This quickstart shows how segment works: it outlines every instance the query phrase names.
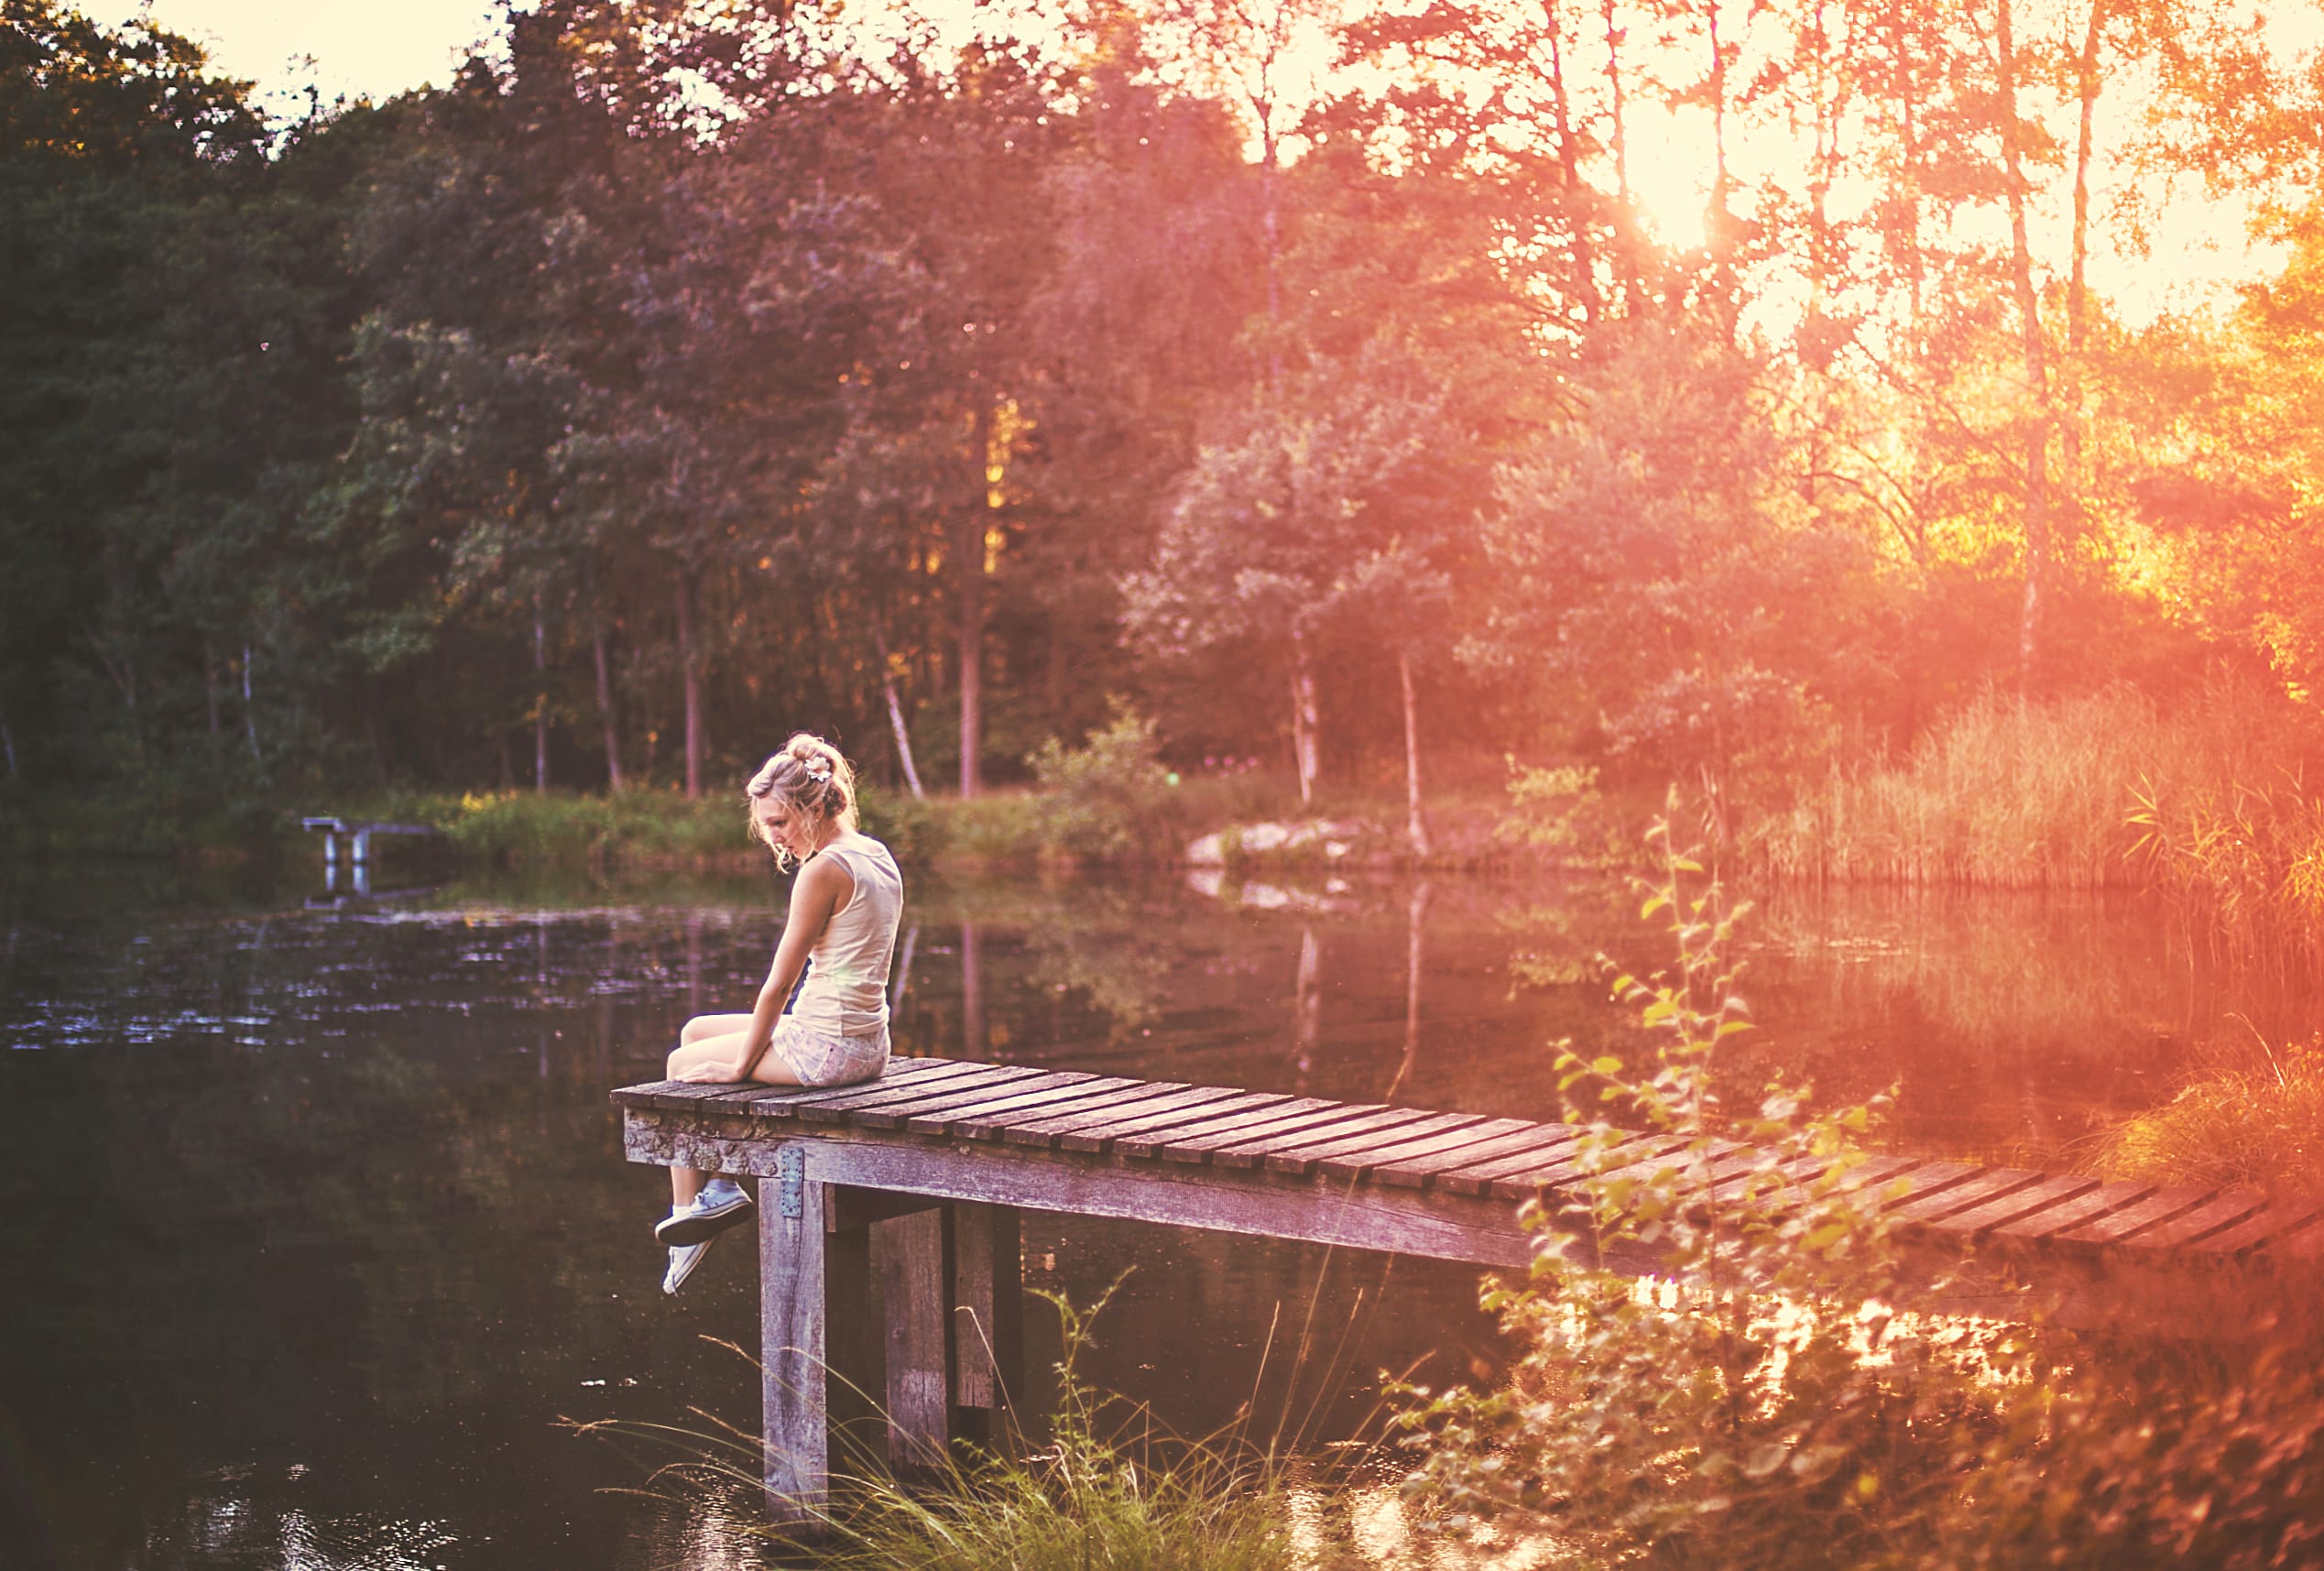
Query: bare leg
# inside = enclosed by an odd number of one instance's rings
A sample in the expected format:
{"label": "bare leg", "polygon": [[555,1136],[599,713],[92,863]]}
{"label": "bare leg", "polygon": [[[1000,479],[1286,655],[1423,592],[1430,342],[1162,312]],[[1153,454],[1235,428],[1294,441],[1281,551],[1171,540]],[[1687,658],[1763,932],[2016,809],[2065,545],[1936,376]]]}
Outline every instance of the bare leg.
{"label": "bare leg", "polygon": [[[749,1016],[703,1016],[688,1022],[681,1045],[669,1055],[666,1078],[692,1083],[718,1083],[741,1058]],[[788,1062],[771,1049],[760,1056],[751,1077],[756,1083],[793,1086],[802,1084]],[[673,1210],[690,1205],[703,1189],[707,1176],[700,1170],[673,1166],[671,1171]],[[697,1026],[709,1027],[722,1021],[738,1021],[739,1025],[724,1032],[688,1036]]]}

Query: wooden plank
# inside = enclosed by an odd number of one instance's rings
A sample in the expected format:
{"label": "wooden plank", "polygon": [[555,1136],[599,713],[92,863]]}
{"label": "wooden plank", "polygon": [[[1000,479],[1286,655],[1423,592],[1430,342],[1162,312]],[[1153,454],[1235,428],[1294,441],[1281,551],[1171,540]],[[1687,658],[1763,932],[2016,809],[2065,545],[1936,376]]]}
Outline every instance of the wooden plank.
{"label": "wooden plank", "polygon": [[2288,1269],[2312,1268],[2324,1260],[2324,1224],[2312,1223],[2307,1227],[2269,1239],[2257,1252],[2260,1259],[2275,1265]]}
{"label": "wooden plank", "polygon": [[1323,1098],[1297,1097],[1271,1107],[1232,1115],[1159,1143],[1152,1153],[1164,1160],[1197,1166],[1208,1161],[1211,1151],[1252,1139],[1307,1127],[1342,1116],[1350,1105]]}
{"label": "wooden plank", "polygon": [[1192,1108],[1226,1100],[1239,1095],[1227,1087],[1180,1085],[1163,1096],[1124,1100],[1108,1107],[1064,1115],[1027,1126],[1015,1126],[1008,1138],[1014,1140],[1018,1127],[1038,1136],[1040,1141],[1064,1149],[1093,1151],[1103,1150],[1106,1140],[1123,1124],[1151,1127],[1184,1116]]}
{"label": "wooden plank", "polygon": [[672,1081],[661,1081],[625,1088],[615,1094],[616,1100],[626,1107],[680,1111],[690,1110],[699,1102],[726,1095],[741,1087],[733,1083],[706,1084]]}
{"label": "wooden plank", "polygon": [[2143,1201],[2155,1192],[2155,1185],[2131,1183],[2101,1184],[2067,1201],[1993,1229],[1994,1240],[2025,1245],[2045,1246],[2057,1244],[2062,1237],[2105,1216]]}
{"label": "wooden plank", "polygon": [[915,1076],[902,1083],[876,1081],[847,1088],[835,1095],[799,1099],[796,1115],[804,1122],[835,1125],[849,1124],[858,1111],[921,1103],[932,1097],[976,1090],[990,1091],[1003,1085],[1014,1084],[1040,1072],[1033,1067],[1019,1065],[978,1065],[977,1074]]}
{"label": "wooden plank", "polygon": [[1572,1190],[1587,1184],[1646,1183],[1675,1171],[1684,1177],[1684,1170],[1696,1162],[1705,1162],[1707,1181],[1713,1165],[1744,1150],[1738,1143],[1699,1134],[1671,1136],[1676,1143],[1665,1151],[1641,1153],[1638,1160],[1604,1168],[1595,1173],[1579,1173],[1573,1179],[1555,1186]]}
{"label": "wooden plank", "polygon": [[990,1075],[999,1067],[953,1061],[921,1060],[927,1067],[900,1071],[892,1064],[887,1073],[874,1080],[824,1087],[754,1085],[748,1102],[749,1109],[761,1118],[773,1120],[807,1116],[806,1110],[873,1095],[892,1095],[923,1091],[940,1084],[966,1084]]}
{"label": "wooden plank", "polygon": [[947,1277],[945,1213],[932,1209],[889,1219],[871,1227],[871,1257],[882,1300],[886,1359],[886,1406],[890,1466],[903,1471],[925,1471],[942,1467],[948,1449],[952,1359],[950,1354],[951,1316],[945,1301]]}
{"label": "wooden plank", "polygon": [[1484,1114],[1439,1112],[1384,1132],[1373,1131],[1351,1135],[1304,1149],[1271,1151],[1263,1162],[1270,1171],[1297,1174],[1318,1172],[1320,1163],[1328,1159],[1353,1159],[1358,1170],[1368,1163],[1370,1155],[1406,1139],[1445,1134],[1487,1122]]}
{"label": "wooden plank", "polygon": [[[660,1081],[620,1088],[612,1094],[614,1102],[625,1107],[649,1107],[677,1111],[693,1110],[698,1104],[746,1093],[768,1096],[788,1089],[752,1081],[711,1083]],[[954,1062],[935,1060],[902,1060],[903,1064],[936,1065]],[[801,1087],[793,1095],[851,1089]],[[889,1074],[895,1074],[895,1065],[891,1063]],[[925,1073],[917,1069],[906,1073]]]}
{"label": "wooden plank", "polygon": [[2122,1240],[2121,1249],[2149,1255],[2172,1250],[2245,1220],[2267,1204],[2267,1195],[2249,1189],[2226,1189],[2193,1209]]}
{"label": "wooden plank", "polygon": [[[924,1114],[972,1105],[999,1095],[999,1082],[991,1081],[966,1086],[948,1085],[933,1087],[927,1093],[907,1099],[870,1102],[846,1109],[845,1123],[855,1128],[898,1129],[911,1118]],[[1030,1084],[1045,1073],[1026,1065],[1008,1078],[1009,1088]]]}
{"label": "wooden plank", "polygon": [[[1001,1132],[1005,1143],[1044,1147],[1053,1145],[1061,1132],[1103,1119],[1099,1115],[1083,1113],[1063,1115],[1029,1123],[1011,1124]],[[1154,1105],[1197,1088],[1177,1082],[1151,1082],[1133,1094],[1125,1094],[1115,1106],[1124,1110]]]}
{"label": "wooden plank", "polygon": [[2100,1180],[2086,1176],[2053,1176],[1929,1222],[1931,1231],[1970,1238],[2005,1224],[2025,1221],[2037,1223],[2051,1207],[2098,1189]]}
{"label": "wooden plank", "polygon": [[2171,1218],[2185,1214],[2211,1198],[2218,1192],[2208,1187],[2173,1186],[2155,1191],[2144,1199],[2094,1218],[2090,1222],[2054,1236],[2053,1241],[2065,1244],[2113,1245]]}
{"label": "wooden plank", "polygon": [[1047,1072],[995,1089],[966,1103],[949,1102],[904,1118],[902,1128],[918,1134],[948,1134],[955,1121],[983,1114],[1046,1106],[1061,1098],[1078,1101],[1089,1096],[1104,1094],[1102,1086],[1095,1094],[1086,1087],[1099,1077],[1084,1072]]}
{"label": "wooden plank", "polygon": [[1022,1371],[1021,1308],[1021,1249],[1019,1213],[1011,1206],[955,1201],[951,1206],[954,1244],[954,1401],[959,1407],[998,1412],[1010,1405]]}
{"label": "wooden plank", "polygon": [[1388,1107],[1373,1111],[1357,1113],[1346,1118],[1273,1137],[1260,1137],[1218,1149],[1212,1153],[1213,1166],[1243,1169],[1258,1168],[1277,1153],[1293,1154],[1354,1137],[1377,1134],[1414,1123],[1429,1116],[1424,1110]]}
{"label": "wooden plank", "polygon": [[1227,1100],[1203,1105],[1164,1126],[1121,1136],[1114,1141],[1114,1155],[1142,1160],[1155,1160],[1165,1147],[1177,1140],[1196,1139],[1214,1129],[1229,1127],[1248,1129],[1253,1118],[1261,1118],[1291,1100],[1282,1094],[1264,1094],[1268,1100],[1255,1105]]}
{"label": "wooden plank", "polygon": [[[1627,1139],[1596,1152],[1583,1151],[1578,1141],[1562,1151],[1530,1160],[1514,1158],[1447,1175],[1439,1184],[1458,1193],[1485,1193],[1508,1201],[1532,1198],[1546,1188],[1569,1185],[1607,1160],[1650,1160],[1685,1146],[1685,1138],[1666,1135],[1641,1135]],[[1459,1185],[1482,1181],[1479,1189],[1465,1189]]]}
{"label": "wooden plank", "polygon": [[2277,1197],[2246,1219],[2217,1232],[2204,1236],[2183,1247],[2193,1258],[2239,1258],[2276,1239],[2294,1234],[2324,1214],[2324,1205],[2310,1199]]}
{"label": "wooden plank", "polygon": [[1489,1118],[1466,1126],[1420,1135],[1414,1128],[1398,1132],[1397,1138],[1365,1153],[1326,1156],[1319,1159],[1315,1169],[1325,1178],[1346,1181],[1367,1177],[1377,1180],[1381,1170],[1397,1163],[1474,1151],[1487,1142],[1516,1133],[1537,1131],[1541,1127],[1528,1119]]}
{"label": "wooden plank", "polygon": [[1717,1164],[1707,1197],[1710,1205],[1722,1206],[1740,1203],[1754,1194],[1754,1185],[1767,1186],[1757,1195],[1761,1203],[1793,1195],[1826,1174],[1838,1158],[1835,1154],[1806,1154],[1777,1163],[1771,1169],[1762,1171],[1755,1160],[1746,1163],[1739,1157]]}
{"label": "wooden plank", "polygon": [[1877,1197],[1883,1211],[1893,1211],[1931,1199],[1948,1189],[1972,1181],[1982,1170],[1968,1164],[1942,1162],[1918,1162],[1880,1184]]}
{"label": "wooden plank", "polygon": [[[1916,1228],[2002,1197],[2041,1182],[2041,1173],[2009,1168],[1969,1169],[1968,1176],[1932,1189],[1925,1189],[1889,1208],[1893,1220],[1907,1229]],[[1915,1170],[1906,1176],[1908,1181],[1918,1180],[1926,1170]]]}
{"label": "wooden plank", "polygon": [[1478,1157],[1431,1173],[1429,1188],[1459,1195],[1482,1195],[1489,1193],[1494,1182],[1512,1174],[1544,1168],[1576,1155],[1582,1139],[1590,1132],[1588,1129],[1565,1125],[1566,1137],[1541,1144],[1524,1143],[1508,1151]]}
{"label": "wooden plank", "polygon": [[1100,1096],[1118,1103],[1122,1095],[1144,1083],[1129,1078],[1093,1076],[1079,1088],[1080,1095],[1065,1095],[1031,1105],[990,1110],[981,1114],[966,1112],[947,1121],[946,1132],[953,1138],[990,1140],[1001,1140],[1011,1125],[1061,1115],[1070,1107],[1075,1109],[1095,1104]]}
{"label": "wooden plank", "polygon": [[1061,1149],[1088,1152],[1104,1151],[1112,1140],[1151,1130],[1178,1127],[1190,1108],[1196,1106],[1227,1108],[1253,1108],[1271,1105],[1288,1099],[1281,1094],[1237,1092],[1224,1088],[1201,1088],[1209,1094],[1200,1102],[1188,1102],[1173,1107],[1154,1107],[1124,1119],[1062,1131],[1058,1142]]}
{"label": "wooden plank", "polygon": [[[1529,1236],[1517,1223],[1513,1208],[1491,1200],[1361,1185],[1351,1189],[1293,1183],[1261,1173],[1151,1163],[1124,1165],[1078,1153],[1029,1147],[930,1141],[893,1132],[866,1132],[802,1140],[808,1174],[826,1182],[1020,1206],[1024,1209],[1164,1223],[1498,1266],[1523,1266],[1531,1260]],[[693,1128],[630,1123],[623,1135],[631,1160],[698,1166],[722,1162],[741,1173],[772,1173],[779,1142],[731,1139]]]}
{"label": "wooden plank", "polygon": [[763,1474],[768,1510],[778,1522],[810,1522],[820,1521],[829,1506],[829,1423],[826,1402],[828,1305],[826,1302],[825,1238],[823,1184],[803,1183],[799,1216],[785,1216],[782,1205],[759,1206]]}

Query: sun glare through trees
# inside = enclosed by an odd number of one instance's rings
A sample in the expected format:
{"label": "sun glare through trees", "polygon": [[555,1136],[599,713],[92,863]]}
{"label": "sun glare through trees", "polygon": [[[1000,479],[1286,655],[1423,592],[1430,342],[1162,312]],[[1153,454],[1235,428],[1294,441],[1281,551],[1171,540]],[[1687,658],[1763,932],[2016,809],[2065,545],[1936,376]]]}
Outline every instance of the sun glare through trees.
{"label": "sun glare through trees", "polygon": [[2324,37],[2312,13],[2208,0],[1203,0],[938,13],[557,0],[512,14],[444,86],[269,122],[190,44],[147,21],[107,27],[49,0],[12,0],[1,35],[5,289],[0,736],[10,790],[273,797],[325,784],[702,788],[751,756],[776,715],[828,728],[891,785],[906,769],[973,794],[1134,707],[1170,761],[1257,755],[1310,796],[1335,782],[1497,778],[1504,754],[1700,789],[1721,835],[1780,818],[1826,779],[1889,766],[1991,692],[2049,705],[2123,684],[2168,714],[2231,700],[2298,759],[2324,654],[2315,552]]}

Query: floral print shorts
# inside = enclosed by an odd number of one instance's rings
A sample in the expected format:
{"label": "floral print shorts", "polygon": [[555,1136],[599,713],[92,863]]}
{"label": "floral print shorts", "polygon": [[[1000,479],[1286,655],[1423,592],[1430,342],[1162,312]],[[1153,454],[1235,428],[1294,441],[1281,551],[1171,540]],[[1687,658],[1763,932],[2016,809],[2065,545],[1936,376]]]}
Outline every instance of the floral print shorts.
{"label": "floral print shorts", "polygon": [[779,1019],[769,1044],[804,1086],[822,1087],[849,1085],[878,1079],[884,1072],[889,1054],[889,1036],[887,1027],[866,1036],[832,1036],[806,1030],[791,1016]]}

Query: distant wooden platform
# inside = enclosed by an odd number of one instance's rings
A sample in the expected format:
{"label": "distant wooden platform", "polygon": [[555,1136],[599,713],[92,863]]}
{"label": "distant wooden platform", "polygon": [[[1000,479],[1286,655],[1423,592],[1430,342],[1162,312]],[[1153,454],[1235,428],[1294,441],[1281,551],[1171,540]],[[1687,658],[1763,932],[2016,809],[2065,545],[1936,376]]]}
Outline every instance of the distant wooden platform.
{"label": "distant wooden platform", "polygon": [[[967,1061],[898,1058],[879,1082],[825,1090],[654,1083],[616,1090],[631,1160],[759,1175],[767,1487],[777,1515],[813,1518],[826,1499],[831,1420],[846,1416],[847,1381],[883,1398],[890,1457],[904,1464],[989,1421],[1018,1370],[1018,1211],[1028,1209],[1173,1224],[1508,1268],[1530,1263],[1533,1238],[1517,1223],[1517,1202],[1579,1203],[1579,1126]],[[2009,1314],[2024,1307],[2011,1283],[2030,1282],[2060,1315],[2083,1324],[2136,1315],[2179,1334],[2220,1330],[2222,1309],[2259,1282],[2312,1286],[2324,1259],[2324,1204],[2245,1191],[2124,1184],[1933,1160],[1880,1156],[1862,1168],[1958,1311]],[[1686,1140],[1636,1133],[1615,1149],[1648,1172]],[[1713,1184],[1743,1184],[1753,1155],[1738,1147],[1713,1165]],[[1650,1275],[1660,1262],[1646,1253],[1602,1264]]]}

